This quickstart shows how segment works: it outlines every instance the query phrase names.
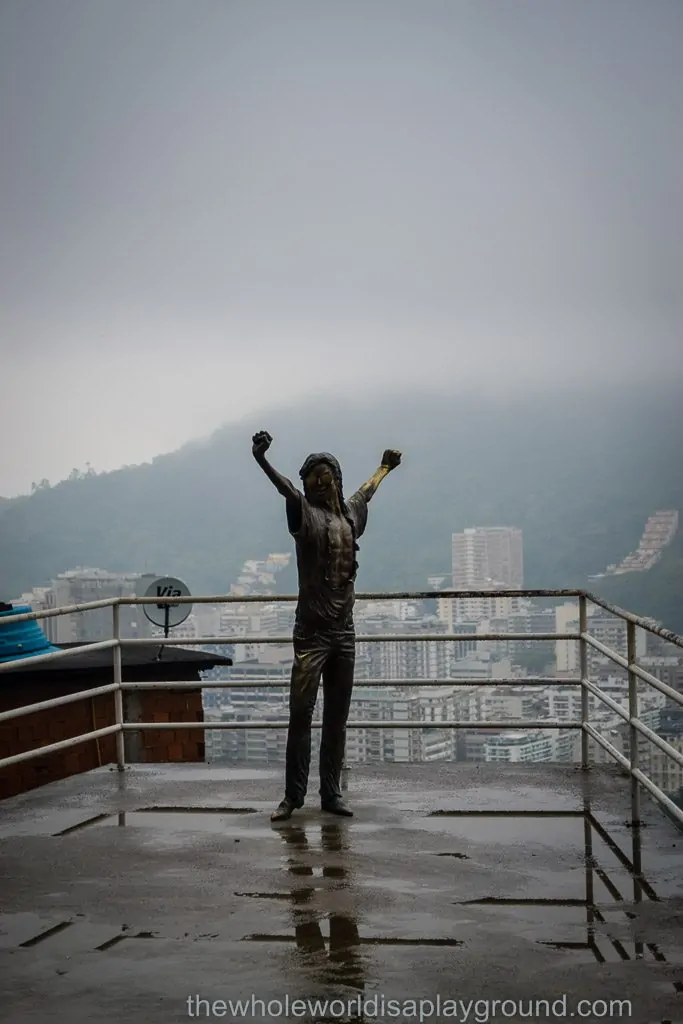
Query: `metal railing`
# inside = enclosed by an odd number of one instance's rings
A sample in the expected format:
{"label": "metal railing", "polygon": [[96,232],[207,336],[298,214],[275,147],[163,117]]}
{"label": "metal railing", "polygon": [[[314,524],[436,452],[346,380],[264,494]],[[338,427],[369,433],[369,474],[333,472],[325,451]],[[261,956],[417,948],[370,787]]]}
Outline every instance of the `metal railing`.
{"label": "metal railing", "polygon": [[[553,590],[449,591],[358,593],[356,601],[378,601],[489,598],[577,598],[579,632],[527,633],[437,633],[357,634],[357,643],[404,642],[578,641],[580,673],[576,678],[556,677],[463,679],[360,679],[357,686],[387,687],[522,686],[581,686],[581,716],[579,721],[540,719],[489,721],[368,720],[347,722],[348,729],[475,729],[509,731],[574,729],[581,731],[581,766],[589,769],[589,739],[601,746],[630,776],[632,821],[640,822],[640,790],[641,786],[683,826],[683,810],[639,768],[638,740],[642,735],[683,768],[683,755],[639,719],[638,683],[643,681],[683,708],[683,694],[637,665],[636,628],[640,628],[683,649],[683,637],[584,591],[573,589]],[[112,683],[1,712],[0,723],[112,692],[114,699],[114,724],[0,759],[0,769],[115,734],[117,769],[126,768],[124,734],[154,730],[287,729],[288,721],[125,722],[123,695],[125,691],[182,689],[281,688],[289,686],[286,680],[123,681],[122,674],[122,649],[139,647],[291,644],[292,636],[171,638],[121,638],[120,610],[123,605],[160,604],[158,597],[122,597],[1,617],[0,624],[36,620],[112,607],[112,639],[20,659],[22,666],[42,664],[89,651],[112,649]],[[588,676],[589,647],[628,672],[628,711],[596,685]],[[588,602],[627,622],[627,656],[623,657],[588,632]],[[616,749],[589,721],[590,695],[614,712],[629,728],[629,758]],[[269,604],[297,601],[296,595],[217,595],[209,596],[174,597],[172,604]],[[0,672],[10,672],[18,667],[16,660],[0,664]]]}

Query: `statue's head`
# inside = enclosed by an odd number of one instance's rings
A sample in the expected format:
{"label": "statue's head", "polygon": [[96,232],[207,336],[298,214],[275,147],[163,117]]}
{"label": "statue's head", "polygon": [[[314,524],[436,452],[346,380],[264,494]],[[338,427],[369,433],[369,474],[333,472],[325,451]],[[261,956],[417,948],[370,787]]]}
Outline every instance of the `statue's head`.
{"label": "statue's head", "polygon": [[305,496],[313,505],[328,506],[335,504],[335,496],[341,508],[344,507],[342,475],[339,463],[335,457],[328,453],[317,453],[309,455],[300,470],[300,476],[303,482]]}

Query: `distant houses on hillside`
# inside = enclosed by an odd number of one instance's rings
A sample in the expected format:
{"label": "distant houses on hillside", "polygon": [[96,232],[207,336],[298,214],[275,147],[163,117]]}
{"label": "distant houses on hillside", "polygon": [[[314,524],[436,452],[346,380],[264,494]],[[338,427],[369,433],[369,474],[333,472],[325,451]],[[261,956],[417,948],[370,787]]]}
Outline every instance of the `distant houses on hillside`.
{"label": "distant houses on hillside", "polygon": [[641,572],[649,569],[658,562],[664,549],[673,539],[678,529],[679,515],[678,510],[660,510],[649,517],[645,525],[643,533],[636,551],[627,555],[621,563],[608,565],[605,572],[590,578],[618,575],[630,572]]}

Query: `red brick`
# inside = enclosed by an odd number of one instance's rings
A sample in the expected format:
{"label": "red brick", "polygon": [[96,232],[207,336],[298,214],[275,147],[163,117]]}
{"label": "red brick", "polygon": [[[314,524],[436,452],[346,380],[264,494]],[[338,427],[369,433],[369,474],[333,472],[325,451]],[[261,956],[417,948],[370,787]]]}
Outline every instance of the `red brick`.
{"label": "red brick", "polygon": [[[108,694],[50,710],[36,713],[0,726],[0,757],[5,757],[112,724],[114,720],[114,695]],[[109,764],[116,761],[116,739],[113,735],[99,739],[99,756],[96,742],[92,741],[41,758],[11,766],[3,772],[0,782],[0,799],[94,767],[100,763]],[[147,762],[202,761],[204,752],[203,735],[195,730],[147,730],[141,737],[141,759]],[[183,691],[148,691],[141,694],[142,721],[201,721],[203,717],[200,687]],[[49,685],[32,682],[18,690],[0,691],[0,710],[29,705],[69,691],[68,685]],[[81,681],[77,689],[87,688]]]}

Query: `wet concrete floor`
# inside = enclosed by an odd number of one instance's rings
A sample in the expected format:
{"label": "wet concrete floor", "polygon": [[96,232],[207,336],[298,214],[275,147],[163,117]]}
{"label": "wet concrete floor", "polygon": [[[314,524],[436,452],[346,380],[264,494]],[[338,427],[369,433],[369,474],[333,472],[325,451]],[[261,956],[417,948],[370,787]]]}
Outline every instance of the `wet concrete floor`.
{"label": "wet concrete floor", "polygon": [[342,820],[320,811],[314,788],[307,807],[279,826],[272,826],[268,815],[282,794],[279,771],[201,766],[135,766],[120,774],[106,767],[2,802],[0,809],[0,1018],[5,1022],[171,1022],[195,1019],[341,1021],[400,1020],[494,1020],[627,1019],[638,1024],[683,1023],[683,835],[644,795],[642,827],[631,827],[628,783],[616,769],[542,765],[512,766],[445,764],[351,768],[348,795],[356,816]]}

